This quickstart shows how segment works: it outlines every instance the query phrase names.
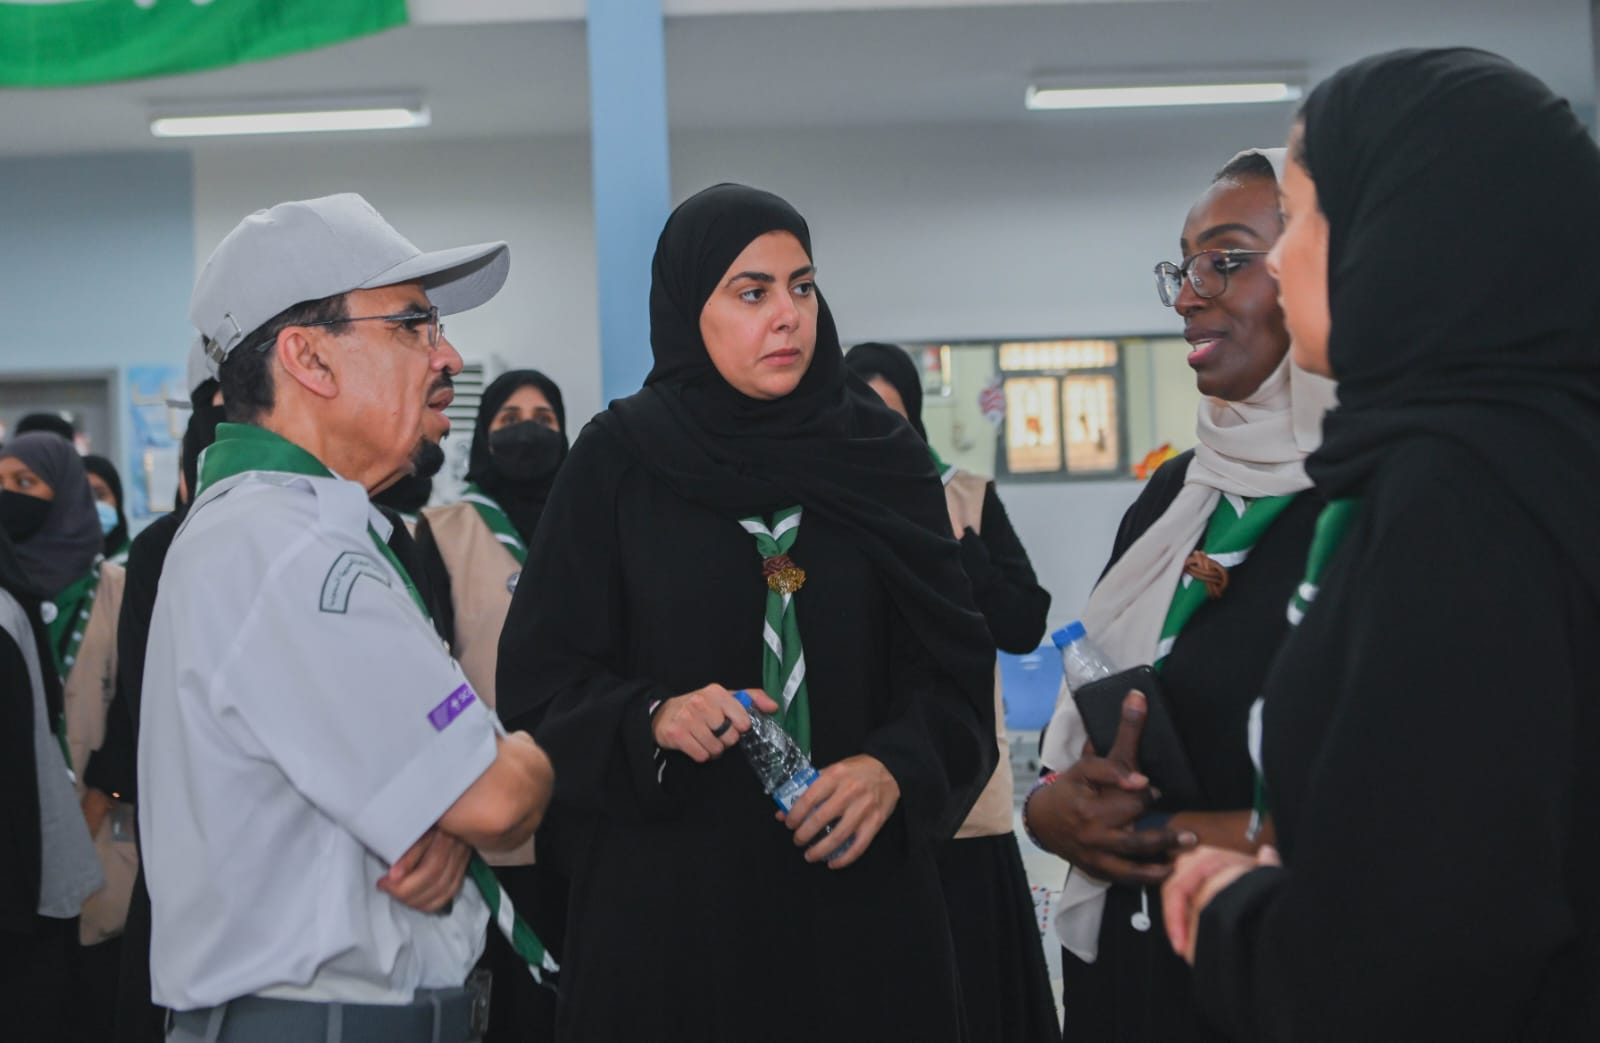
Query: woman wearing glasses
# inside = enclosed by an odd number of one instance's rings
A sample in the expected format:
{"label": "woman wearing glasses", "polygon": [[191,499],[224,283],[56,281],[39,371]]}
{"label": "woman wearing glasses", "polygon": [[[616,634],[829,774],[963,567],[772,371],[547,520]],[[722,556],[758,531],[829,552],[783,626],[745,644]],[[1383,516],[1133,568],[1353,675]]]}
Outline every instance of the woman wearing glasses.
{"label": "woman wearing glasses", "polygon": [[1600,275],[1600,150],[1569,104],[1524,70],[1485,52],[1457,49],[1386,53],[1343,69],[1311,93],[1292,137],[1284,185],[1285,231],[1271,259],[1300,360],[1339,379],[1341,403],[1307,468],[1328,503],[1305,583],[1310,599],[1266,682],[1260,751],[1282,859],[1206,849],[1182,858],[1164,893],[1173,945],[1193,961],[1204,1008],[1237,1039],[1600,1040],[1600,907],[1594,882],[1600,855],[1600,688],[1591,658],[1600,626],[1600,315],[1595,304]]}
{"label": "woman wearing glasses", "polygon": [[[1091,636],[1119,667],[1152,664],[1159,676],[1204,799],[1192,806],[1171,807],[1141,774],[1135,757],[1101,758],[1087,751],[1073,700],[1064,694],[1047,733],[1044,761],[1052,771],[1025,805],[1025,823],[1041,845],[1071,862],[1055,923],[1063,952],[1064,1036],[1068,1040],[1206,1039],[1213,1034],[1196,1009],[1189,969],[1166,945],[1156,890],[1179,852],[1200,842],[1249,852],[1271,832],[1253,831],[1254,773],[1246,742],[1248,717],[1276,648],[1288,630],[1284,609],[1301,576],[1321,502],[1310,489],[1301,461],[1318,442],[1322,415],[1333,402],[1332,383],[1299,370],[1288,358],[1289,338],[1264,256],[1279,236],[1277,167],[1283,152],[1251,150],[1230,161],[1189,213],[1179,239],[1183,262],[1155,267],[1160,299],[1181,315],[1199,390],[1198,447],[1161,467],[1122,521],[1108,567],[1082,615]],[[1134,749],[1137,720],[1126,726],[1126,749]]]}

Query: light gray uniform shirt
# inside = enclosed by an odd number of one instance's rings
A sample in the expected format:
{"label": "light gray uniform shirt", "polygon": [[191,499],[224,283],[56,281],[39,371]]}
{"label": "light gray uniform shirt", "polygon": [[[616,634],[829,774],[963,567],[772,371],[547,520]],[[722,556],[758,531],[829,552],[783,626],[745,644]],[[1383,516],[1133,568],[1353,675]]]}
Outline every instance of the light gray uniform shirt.
{"label": "light gray uniform shirt", "polygon": [[495,758],[498,721],[473,691],[367,530],[388,537],[389,525],[354,482],[256,470],[207,486],[175,539],[164,568],[150,630],[139,738],[139,809],[143,854],[153,911],[151,961],[153,999],[173,1009],[197,1009],[249,994],[290,999],[376,1003],[409,1003],[416,989],[462,985],[483,946],[488,910],[470,881],[447,914],[425,914],[406,907],[376,888],[385,871],[484,773]]}

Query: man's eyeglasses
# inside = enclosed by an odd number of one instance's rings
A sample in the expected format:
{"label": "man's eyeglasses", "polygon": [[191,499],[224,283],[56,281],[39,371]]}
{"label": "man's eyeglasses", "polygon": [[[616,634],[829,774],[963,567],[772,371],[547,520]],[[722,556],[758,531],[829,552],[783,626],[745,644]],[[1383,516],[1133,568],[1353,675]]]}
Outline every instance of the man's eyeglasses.
{"label": "man's eyeglasses", "polygon": [[1163,305],[1174,308],[1186,279],[1198,297],[1205,299],[1217,298],[1227,290],[1229,274],[1238,270],[1247,263],[1239,258],[1263,255],[1269,252],[1265,250],[1219,249],[1200,251],[1186,259],[1179,265],[1164,261],[1155,265],[1154,272],[1159,296]]}
{"label": "man's eyeglasses", "polygon": [[421,324],[426,323],[428,345],[431,349],[437,347],[443,336],[443,324],[440,320],[438,306],[433,306],[424,311],[416,311],[384,315],[355,317],[295,324],[301,326],[310,327],[340,325],[345,323],[365,321],[386,321],[400,323],[410,332],[417,333]]}

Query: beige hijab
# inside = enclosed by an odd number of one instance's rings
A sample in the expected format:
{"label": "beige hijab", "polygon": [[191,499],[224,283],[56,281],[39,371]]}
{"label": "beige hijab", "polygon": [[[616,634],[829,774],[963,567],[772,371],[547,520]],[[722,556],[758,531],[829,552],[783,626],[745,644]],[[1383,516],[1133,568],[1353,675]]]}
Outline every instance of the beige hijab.
{"label": "beige hijab", "polygon": [[[1215,507],[1222,496],[1250,498],[1291,494],[1311,487],[1302,462],[1320,443],[1322,416],[1336,404],[1334,383],[1295,366],[1291,350],[1278,367],[1247,400],[1233,402],[1202,396],[1197,417],[1198,444],[1182,490],[1158,520],[1127,549],[1094,589],[1081,617],[1088,633],[1114,665],[1125,668],[1154,661],[1160,632],[1187,558],[1201,540]],[[1106,884],[1070,866],[1068,877],[1056,903],[1055,928],[1064,946],[1089,963],[1095,960]],[[1065,683],[1042,746],[1042,761],[1050,770],[1066,770],[1078,760],[1088,736]],[[1251,149],[1238,155],[1263,155],[1281,180],[1285,149]]]}

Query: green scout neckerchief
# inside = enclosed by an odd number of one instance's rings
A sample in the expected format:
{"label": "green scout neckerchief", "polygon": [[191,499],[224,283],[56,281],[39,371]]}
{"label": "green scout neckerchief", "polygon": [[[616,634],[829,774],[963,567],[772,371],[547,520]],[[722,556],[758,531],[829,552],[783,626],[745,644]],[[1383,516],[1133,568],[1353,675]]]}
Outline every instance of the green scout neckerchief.
{"label": "green scout neckerchief", "polygon": [[780,706],[775,716],[784,729],[809,757],[811,749],[810,715],[805,678],[805,663],[793,596],[804,585],[805,573],[787,556],[797,538],[803,508],[796,506],[775,513],[770,529],[760,515],[741,519],[739,524],[755,538],[768,586],[765,609],[763,667],[763,688]]}
{"label": "green scout neckerchief", "polygon": [[[65,687],[77,658],[90,618],[95,597],[100,580],[102,558],[97,556],[89,572],[75,581],[47,602],[50,606],[50,619],[45,626],[58,678]],[[66,714],[64,709],[57,722],[56,736],[67,763],[69,775],[73,775],[67,732]]]}
{"label": "green scout neckerchief", "polygon": [[525,565],[528,553],[527,549],[508,516],[496,501],[474,483],[468,483],[462,498],[466,502],[471,503],[484,523],[497,540],[502,543],[520,566]]}
{"label": "green scout neckerchief", "polygon": [[1199,555],[1211,563],[1204,566],[1216,578],[1197,581],[1187,568],[1179,582],[1162,628],[1153,667],[1159,671],[1182,629],[1208,597],[1219,597],[1226,586],[1228,571],[1244,562],[1262,535],[1294,498],[1294,494],[1258,498],[1249,500],[1225,493],[1220,499],[1208,525]]}
{"label": "green scout neckerchief", "polygon": [[958,468],[945,462],[931,444],[928,444],[928,451],[936,470],[942,482],[947,484]]}
{"label": "green scout neckerchief", "polygon": [[[1361,502],[1359,498],[1344,498],[1331,501],[1319,513],[1308,555],[1305,577],[1292,596],[1287,609],[1287,616],[1291,627],[1297,627],[1319,592],[1321,582],[1329,561],[1342,542]],[[1247,836],[1253,841],[1269,809],[1268,795],[1260,767],[1259,747],[1256,751],[1255,800]],[[1260,698],[1252,709],[1252,729],[1258,729],[1261,702]]]}
{"label": "green scout neckerchief", "polygon": [[[201,464],[200,494],[216,481],[249,471],[273,471],[317,477],[334,477],[331,471],[307,451],[267,429],[249,425],[219,423],[216,442],[205,451]],[[515,910],[509,896],[480,855],[473,853],[467,871],[482,895],[496,925],[507,938],[536,981],[545,984],[544,972],[556,973],[560,967],[537,936]],[[370,523],[367,531],[377,549],[402,580],[411,599],[425,619],[430,615],[408,571]]]}

